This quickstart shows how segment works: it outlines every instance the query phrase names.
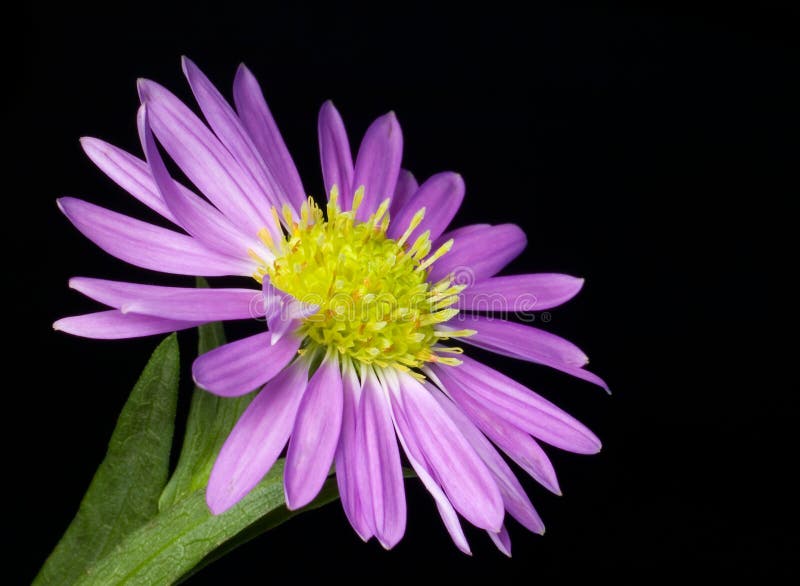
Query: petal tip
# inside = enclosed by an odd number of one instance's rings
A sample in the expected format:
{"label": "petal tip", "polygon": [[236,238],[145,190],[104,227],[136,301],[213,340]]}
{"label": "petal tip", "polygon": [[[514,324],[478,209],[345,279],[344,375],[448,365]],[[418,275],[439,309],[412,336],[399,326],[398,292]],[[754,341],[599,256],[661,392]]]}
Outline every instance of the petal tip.
{"label": "petal tip", "polygon": [[589,437],[590,447],[584,453],[587,455],[594,455],[600,453],[602,450],[602,442],[595,436]]}
{"label": "petal tip", "polygon": [[581,439],[580,445],[576,445],[574,449],[567,449],[572,452],[583,455],[594,455],[598,453],[602,450],[602,442],[592,431],[584,426],[582,426]]}
{"label": "petal tip", "polygon": [[207,489],[206,498],[206,503],[213,516],[221,515],[231,508],[234,504],[229,503],[213,494]]}
{"label": "petal tip", "polygon": [[380,133],[384,133],[388,137],[394,137],[395,133],[400,133],[400,125],[396,113],[392,110],[374,120],[370,127],[373,131],[377,131]]}
{"label": "petal tip", "polygon": [[552,476],[545,478],[537,478],[537,482],[538,482],[545,488],[553,494],[559,497],[563,496],[563,493],[558,481],[553,472]]}
{"label": "petal tip", "polygon": [[191,373],[193,383],[199,388],[209,393],[216,394],[209,386],[208,384],[203,382],[205,377],[201,371],[197,366],[198,359],[204,355],[200,355],[192,364]]}
{"label": "petal tip", "polygon": [[198,67],[187,55],[182,55],[180,58],[182,73],[188,78],[200,72]]}
{"label": "petal tip", "polygon": [[292,495],[290,494],[297,491],[291,490],[287,490],[285,487],[285,505],[288,510],[295,511],[300,509],[310,503],[315,498],[311,495],[310,499],[307,495]]}
{"label": "petal tip", "polygon": [[137,78],[136,82],[137,90],[140,100],[143,103],[149,98],[150,90],[152,83],[151,81],[145,78]]}
{"label": "petal tip", "polygon": [[395,547],[399,541],[399,539],[393,539],[395,538],[387,539],[383,538],[377,535],[377,539],[382,547],[386,550],[389,551]]}
{"label": "petal tip", "polygon": [[237,79],[243,76],[253,77],[253,74],[244,62],[241,62],[237,67],[235,76]]}

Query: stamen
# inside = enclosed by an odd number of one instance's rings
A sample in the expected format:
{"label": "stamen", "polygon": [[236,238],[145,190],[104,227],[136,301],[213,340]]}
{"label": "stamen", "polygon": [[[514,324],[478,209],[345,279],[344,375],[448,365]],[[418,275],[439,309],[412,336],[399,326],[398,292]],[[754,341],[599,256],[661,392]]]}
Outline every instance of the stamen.
{"label": "stamen", "polygon": [[397,242],[401,247],[410,236],[413,231],[418,227],[424,217],[426,211],[426,207],[422,207],[415,213],[411,220],[407,229],[406,230]]}
{"label": "stamen", "polygon": [[454,243],[454,239],[450,239],[439,247],[436,252],[429,256],[416,270],[423,270],[427,268],[440,258],[445,254],[450,251]]}
{"label": "stamen", "polygon": [[269,231],[265,228],[261,228],[258,232],[258,236],[261,241],[273,252],[277,252],[275,244]]}
{"label": "stamen", "polygon": [[266,262],[252,249],[248,249],[247,254],[261,266],[267,265],[266,264]]}
{"label": "stamen", "polygon": [[374,228],[377,224],[388,210],[390,203],[390,198],[386,198],[380,205],[377,210],[370,219],[370,223]]}
{"label": "stamen", "polygon": [[313,202],[309,196],[308,200],[302,204],[300,211],[301,217],[301,221],[300,223],[303,228],[308,227],[310,223],[310,210],[312,205],[313,207]]}
{"label": "stamen", "polygon": [[270,210],[276,230],[276,234],[282,234],[283,232],[282,224],[277,210],[275,206],[273,205]]}
{"label": "stamen", "polygon": [[362,202],[364,195],[364,187],[362,184],[356,191],[354,195],[352,207],[352,212],[354,218]]}
{"label": "stamen", "polygon": [[432,290],[429,296],[429,301],[434,302],[448,297],[455,296],[457,297],[465,287],[464,285],[456,285],[437,292]]}
{"label": "stamen", "polygon": [[460,347],[455,347],[437,346],[435,349],[436,351],[441,352],[455,354],[459,355],[464,353],[464,350]]}
{"label": "stamen", "polygon": [[436,310],[448,307],[452,305],[458,301],[458,295],[453,295],[455,296],[451,296],[443,298],[432,306],[434,310]]}
{"label": "stamen", "polygon": [[335,212],[338,212],[339,189],[337,184],[334,184],[330,191],[328,204],[327,209],[330,222],[333,216],[335,216]]}
{"label": "stamen", "polygon": [[451,357],[443,357],[436,355],[432,361],[449,366],[455,367],[461,365],[464,361]]}
{"label": "stamen", "polygon": [[282,214],[285,221],[287,227],[294,231],[299,227],[295,221],[293,217],[292,211],[288,204],[284,203],[282,207]]}
{"label": "stamen", "polygon": [[446,309],[433,313],[427,314],[424,318],[420,320],[421,325],[429,325],[448,321],[454,317],[459,313],[459,309]]}
{"label": "stamen", "polygon": [[429,252],[431,245],[429,240],[430,232],[426,231],[418,237],[408,252],[411,257],[416,259],[423,258]]}
{"label": "stamen", "polygon": [[451,338],[464,337],[469,337],[477,333],[477,330],[471,329],[463,329],[459,330],[436,330],[433,335],[439,338],[439,339],[444,340]]}

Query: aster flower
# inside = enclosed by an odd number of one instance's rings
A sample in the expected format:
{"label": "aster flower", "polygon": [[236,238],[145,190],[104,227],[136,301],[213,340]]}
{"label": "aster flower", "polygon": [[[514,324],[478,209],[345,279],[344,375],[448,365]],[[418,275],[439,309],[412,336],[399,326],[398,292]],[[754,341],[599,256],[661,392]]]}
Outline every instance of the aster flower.
{"label": "aster flower", "polygon": [[[560,493],[554,470],[538,440],[577,454],[598,452],[601,442],[585,426],[525,386],[464,355],[460,343],[551,367],[606,388],[602,380],[584,369],[588,357],[572,343],[540,329],[483,314],[499,309],[506,312],[552,309],[580,291],[583,280],[561,274],[496,275],[525,248],[526,238],[518,226],[478,224],[447,231],[464,197],[464,181],[456,173],[438,173],[419,185],[411,173],[401,169],[402,132],[393,112],[372,122],[354,159],[341,117],[330,101],[319,112],[318,138],[327,203],[320,207],[307,194],[254,76],[242,65],[234,81],[235,111],[198,68],[184,58],[184,72],[206,122],[165,88],[151,81],[140,81],[139,133],[145,160],[95,138],[82,139],[84,151],[113,181],[178,228],[162,228],[72,197],[59,199],[60,208],[77,229],[105,251],[135,266],[180,275],[252,277],[259,288],[191,289],[74,277],[69,286],[110,308],[100,312],[61,319],[54,328],[90,338],[128,338],[186,329],[211,321],[265,318],[266,330],[203,354],[192,365],[198,386],[228,398],[258,391],[220,451],[207,487],[207,503],[214,514],[223,513],[248,493],[286,450],[285,489],[287,507],[295,509],[312,501],[334,464],[344,511],[363,540],[375,537],[389,549],[403,536],[407,517],[400,449],[434,500],[448,531],[461,551],[470,552],[458,516],[487,532],[503,552],[510,553],[505,512],[533,532],[543,533],[543,524],[501,451],[551,492]],[[169,176],[156,139],[185,175],[204,198]]]}

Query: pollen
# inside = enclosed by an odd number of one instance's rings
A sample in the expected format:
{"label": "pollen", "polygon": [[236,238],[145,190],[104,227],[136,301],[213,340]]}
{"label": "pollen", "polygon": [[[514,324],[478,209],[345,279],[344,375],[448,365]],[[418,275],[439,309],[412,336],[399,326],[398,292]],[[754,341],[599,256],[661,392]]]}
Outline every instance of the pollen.
{"label": "pollen", "polygon": [[[306,339],[306,349],[314,345],[327,352],[334,351],[355,361],[380,367],[392,367],[417,373],[425,362],[458,365],[457,355],[461,349],[444,347],[441,340],[472,334],[471,329],[439,333],[435,326],[452,318],[458,311],[452,307],[463,287],[452,283],[450,277],[435,283],[428,283],[429,269],[434,262],[450,250],[452,240],[433,250],[427,230],[409,244],[408,239],[423,220],[425,209],[417,211],[400,240],[393,240],[386,235],[390,221],[387,198],[365,222],[355,220],[355,213],[363,198],[363,188],[355,192],[353,209],[344,212],[338,206],[338,191],[334,185],[324,211],[310,198],[301,206],[300,221],[284,222],[284,238],[276,243],[265,228],[262,232],[262,240],[275,256],[271,263],[262,263],[254,278],[261,280],[267,275],[272,285],[302,302],[319,306],[319,311],[304,320],[300,332]],[[277,227],[280,222],[277,210],[273,214]]]}

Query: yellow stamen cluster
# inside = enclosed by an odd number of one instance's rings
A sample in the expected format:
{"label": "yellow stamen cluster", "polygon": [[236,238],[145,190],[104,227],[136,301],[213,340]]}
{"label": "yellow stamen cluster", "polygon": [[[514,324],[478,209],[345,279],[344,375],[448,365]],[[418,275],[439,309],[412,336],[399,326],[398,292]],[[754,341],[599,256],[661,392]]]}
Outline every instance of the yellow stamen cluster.
{"label": "yellow stamen cluster", "polygon": [[[356,191],[352,210],[342,212],[338,205],[338,192],[334,186],[325,213],[310,198],[302,206],[299,221],[294,220],[288,208],[283,210],[285,225],[289,226],[284,239],[276,243],[265,228],[259,236],[275,257],[272,262],[262,262],[255,278],[261,282],[266,275],[272,285],[302,302],[319,306],[319,312],[305,319],[300,331],[307,339],[307,347],[314,345],[328,351],[334,350],[359,362],[382,367],[396,367],[404,370],[419,369],[426,361],[456,365],[460,363],[454,356],[440,356],[437,352],[459,354],[461,349],[441,347],[440,340],[473,334],[470,330],[436,332],[435,326],[452,318],[458,310],[451,308],[463,286],[453,285],[449,277],[431,285],[427,282],[428,268],[452,247],[452,239],[431,253],[432,244],[427,230],[408,245],[407,241],[424,217],[424,207],[414,216],[403,236],[396,240],[387,237],[389,200],[384,201],[366,222],[355,221],[355,213],[363,197],[363,188]],[[276,227],[281,225],[277,210],[272,209]]]}

